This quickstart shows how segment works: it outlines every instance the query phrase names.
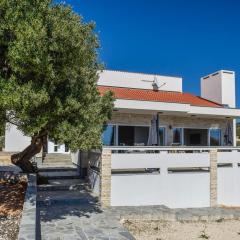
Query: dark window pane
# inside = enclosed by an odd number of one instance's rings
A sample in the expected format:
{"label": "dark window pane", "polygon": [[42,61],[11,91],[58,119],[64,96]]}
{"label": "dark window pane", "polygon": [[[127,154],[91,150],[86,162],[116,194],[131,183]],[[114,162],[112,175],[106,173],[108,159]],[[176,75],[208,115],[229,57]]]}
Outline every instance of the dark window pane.
{"label": "dark window pane", "polygon": [[54,152],[58,152],[58,145],[54,145]]}
{"label": "dark window pane", "polygon": [[119,126],[118,129],[118,142],[120,146],[133,146],[134,144],[134,127],[132,126]]}
{"label": "dark window pane", "polygon": [[201,134],[199,133],[193,133],[191,134],[190,132],[190,144],[193,145],[200,145],[201,143]]}
{"label": "dark window pane", "polygon": [[139,126],[118,126],[118,144],[121,146],[143,146],[147,145],[149,133],[149,127]]}
{"label": "dark window pane", "polygon": [[165,128],[164,127],[160,127],[159,130],[159,144],[160,146],[164,146],[165,144]]}
{"label": "dark window pane", "polygon": [[103,134],[102,135],[102,141],[103,145],[108,146],[112,146],[114,145],[115,131],[115,126],[111,125],[107,125],[104,130]]}
{"label": "dark window pane", "polygon": [[176,144],[181,144],[182,134],[182,129],[180,128],[174,128],[173,131],[173,143]]}
{"label": "dark window pane", "polygon": [[149,127],[139,126],[135,126],[134,129],[134,145],[137,146],[146,146],[148,141],[149,131]]}
{"label": "dark window pane", "polygon": [[68,152],[69,150],[69,148],[67,144],[65,144],[65,152]]}
{"label": "dark window pane", "polygon": [[210,129],[210,146],[220,146],[221,144],[221,130],[219,129]]}

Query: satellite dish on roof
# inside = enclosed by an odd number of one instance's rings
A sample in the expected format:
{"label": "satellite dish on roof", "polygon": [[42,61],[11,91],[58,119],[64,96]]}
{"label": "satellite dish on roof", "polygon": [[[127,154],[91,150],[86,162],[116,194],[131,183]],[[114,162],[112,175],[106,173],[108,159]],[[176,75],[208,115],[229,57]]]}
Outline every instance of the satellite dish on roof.
{"label": "satellite dish on roof", "polygon": [[153,90],[159,90],[162,86],[166,85],[166,82],[165,82],[162,84],[161,85],[157,78],[155,75],[154,78],[152,85],[153,86]]}

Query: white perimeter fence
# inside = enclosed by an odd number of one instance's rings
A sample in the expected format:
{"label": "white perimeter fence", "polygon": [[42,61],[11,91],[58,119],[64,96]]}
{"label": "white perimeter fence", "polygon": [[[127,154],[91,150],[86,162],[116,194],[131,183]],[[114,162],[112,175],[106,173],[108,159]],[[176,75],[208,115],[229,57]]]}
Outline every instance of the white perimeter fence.
{"label": "white perimeter fence", "polygon": [[[210,148],[155,148],[113,147],[103,149],[102,164],[104,164],[104,152],[107,152],[110,159],[110,165],[105,163],[105,169],[102,168],[101,180],[104,185],[109,184],[110,192],[106,191],[101,193],[104,200],[108,200],[111,206],[165,205],[172,208],[201,207],[210,207],[212,198],[215,198],[216,204],[220,205],[235,206],[240,206],[240,149],[236,148],[220,148],[216,149]],[[111,177],[109,182],[107,174],[109,165]],[[213,170],[214,163],[209,164],[215,160],[215,171]],[[216,153],[211,155],[211,152]]]}

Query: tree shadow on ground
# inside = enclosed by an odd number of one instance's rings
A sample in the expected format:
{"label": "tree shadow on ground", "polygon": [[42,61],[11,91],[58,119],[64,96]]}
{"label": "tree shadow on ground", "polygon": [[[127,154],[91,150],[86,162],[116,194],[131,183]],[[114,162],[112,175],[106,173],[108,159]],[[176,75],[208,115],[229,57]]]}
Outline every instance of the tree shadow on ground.
{"label": "tree shadow on ground", "polygon": [[40,214],[41,220],[42,222],[46,222],[56,220],[64,219],[70,216],[82,217],[89,218],[94,214],[99,214],[103,212],[97,197],[92,196],[91,194],[86,191],[82,191],[79,195],[79,199],[67,199],[64,201],[55,202],[53,201],[48,204],[40,204],[40,206],[38,206],[38,210]]}

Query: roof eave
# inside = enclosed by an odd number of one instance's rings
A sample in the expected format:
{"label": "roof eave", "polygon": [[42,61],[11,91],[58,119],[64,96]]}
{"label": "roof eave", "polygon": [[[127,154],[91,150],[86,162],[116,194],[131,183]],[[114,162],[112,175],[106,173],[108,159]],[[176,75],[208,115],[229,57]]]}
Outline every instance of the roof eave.
{"label": "roof eave", "polygon": [[233,118],[240,117],[240,109],[226,108],[216,107],[194,106],[189,104],[177,103],[167,102],[145,101],[132,100],[120,99],[116,99],[114,104],[115,109],[122,110],[126,110],[129,112],[146,112],[144,113],[151,112],[164,112],[174,114],[172,113],[178,114],[201,115],[209,116],[224,117],[231,117]]}

